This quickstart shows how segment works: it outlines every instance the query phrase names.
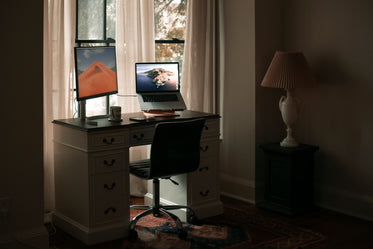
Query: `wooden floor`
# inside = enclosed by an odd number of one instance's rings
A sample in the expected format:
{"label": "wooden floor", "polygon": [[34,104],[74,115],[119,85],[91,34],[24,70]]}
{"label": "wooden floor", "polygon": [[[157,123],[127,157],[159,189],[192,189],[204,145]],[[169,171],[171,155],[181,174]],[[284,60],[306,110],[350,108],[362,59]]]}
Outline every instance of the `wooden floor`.
{"label": "wooden floor", "polygon": [[251,210],[250,212],[256,213],[278,219],[294,225],[320,233],[328,237],[326,241],[316,245],[305,247],[305,249],[347,249],[373,249],[373,222],[360,219],[324,209],[320,209],[295,217],[290,217],[258,208],[253,205],[249,204],[226,197],[222,197],[223,202],[229,202],[242,207],[247,206],[247,208]]}
{"label": "wooden floor", "polygon": [[[373,249],[373,222],[360,219],[324,209],[320,209],[293,217],[286,216],[274,212],[261,209],[254,205],[226,197],[222,197],[223,203],[242,209],[247,210],[248,215],[257,214],[272,218],[277,219],[290,224],[319,233],[327,237],[326,240],[315,245],[311,245],[301,249]],[[143,204],[143,198],[131,198],[131,204]],[[72,247],[76,249],[81,247]]]}

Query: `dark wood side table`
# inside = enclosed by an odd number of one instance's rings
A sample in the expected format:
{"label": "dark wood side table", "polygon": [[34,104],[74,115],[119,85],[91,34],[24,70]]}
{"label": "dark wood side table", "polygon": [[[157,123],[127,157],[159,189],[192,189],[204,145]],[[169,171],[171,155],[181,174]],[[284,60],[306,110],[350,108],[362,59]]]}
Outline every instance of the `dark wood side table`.
{"label": "dark wood side table", "polygon": [[264,152],[266,157],[265,180],[265,200],[259,203],[258,207],[282,213],[288,215],[295,215],[310,209],[314,208],[313,197],[313,185],[314,163],[314,153],[319,149],[317,146],[301,144],[297,147],[282,147],[277,143],[259,145]]}

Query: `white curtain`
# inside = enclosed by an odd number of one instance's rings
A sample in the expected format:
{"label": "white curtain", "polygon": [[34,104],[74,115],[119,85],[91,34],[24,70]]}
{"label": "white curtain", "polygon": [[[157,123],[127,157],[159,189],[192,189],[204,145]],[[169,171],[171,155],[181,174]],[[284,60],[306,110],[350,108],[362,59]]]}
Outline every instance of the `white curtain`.
{"label": "white curtain", "polygon": [[187,18],[183,68],[182,71],[182,84],[181,91],[187,105],[188,109],[197,111],[212,112],[214,113],[219,112],[219,109],[217,100],[220,87],[218,83],[222,70],[217,74],[218,59],[217,54],[217,48],[222,44],[219,40],[217,29],[218,22],[217,13],[219,1],[215,0],[188,0],[187,5]]}
{"label": "white curtain", "polygon": [[[75,0],[44,0],[44,116],[44,181],[45,211],[52,211],[54,207],[54,181],[53,158],[53,143],[52,120],[72,117],[76,109],[74,105],[74,52],[73,48],[75,44]],[[135,95],[134,68],[134,63],[142,61],[154,61],[154,35],[153,0],[117,0],[117,60],[119,95]],[[129,112],[140,111],[137,99],[133,97],[118,97],[118,104],[122,106],[122,112]],[[143,195],[146,191],[146,182],[131,177],[131,195]],[[131,150],[131,160],[147,157],[147,149],[139,147]]]}
{"label": "white curtain", "polygon": [[[118,77],[119,95],[127,95],[123,97],[118,97],[119,106],[122,106],[122,112],[131,112],[140,111],[140,109],[137,98],[128,95],[135,95],[135,74],[134,67],[136,62],[153,62],[155,59],[154,36],[154,0],[117,0],[117,13],[116,44],[118,70]],[[140,179],[130,174],[130,193],[134,196],[143,196],[146,192],[146,181]],[[136,160],[148,157],[148,149],[143,147],[132,147],[130,153],[130,160]]]}
{"label": "white curtain", "polygon": [[72,117],[73,109],[73,63],[74,59],[73,54],[75,23],[75,1],[53,0],[44,0],[44,66],[43,70],[44,76],[44,188],[45,210],[50,212],[54,207],[54,176],[53,163],[52,120],[59,118],[63,118]]}

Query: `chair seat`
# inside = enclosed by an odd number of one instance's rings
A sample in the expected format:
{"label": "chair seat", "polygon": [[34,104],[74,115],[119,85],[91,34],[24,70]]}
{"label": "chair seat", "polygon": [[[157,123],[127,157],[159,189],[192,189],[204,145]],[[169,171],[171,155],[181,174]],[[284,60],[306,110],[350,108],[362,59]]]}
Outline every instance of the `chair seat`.
{"label": "chair seat", "polygon": [[150,166],[151,164],[150,159],[143,159],[145,160],[132,161],[130,164],[130,168],[129,166],[130,173],[138,177],[145,179],[151,179],[149,178],[150,174]]}

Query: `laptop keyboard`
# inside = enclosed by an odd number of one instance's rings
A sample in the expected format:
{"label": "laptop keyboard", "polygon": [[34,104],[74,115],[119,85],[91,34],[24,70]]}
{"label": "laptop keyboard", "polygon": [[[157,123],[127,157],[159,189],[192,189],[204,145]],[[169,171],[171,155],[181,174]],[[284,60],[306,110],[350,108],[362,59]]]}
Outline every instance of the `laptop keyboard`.
{"label": "laptop keyboard", "polygon": [[177,95],[173,94],[168,94],[160,95],[156,94],[158,95],[143,95],[143,101],[146,102],[163,102],[178,101]]}

